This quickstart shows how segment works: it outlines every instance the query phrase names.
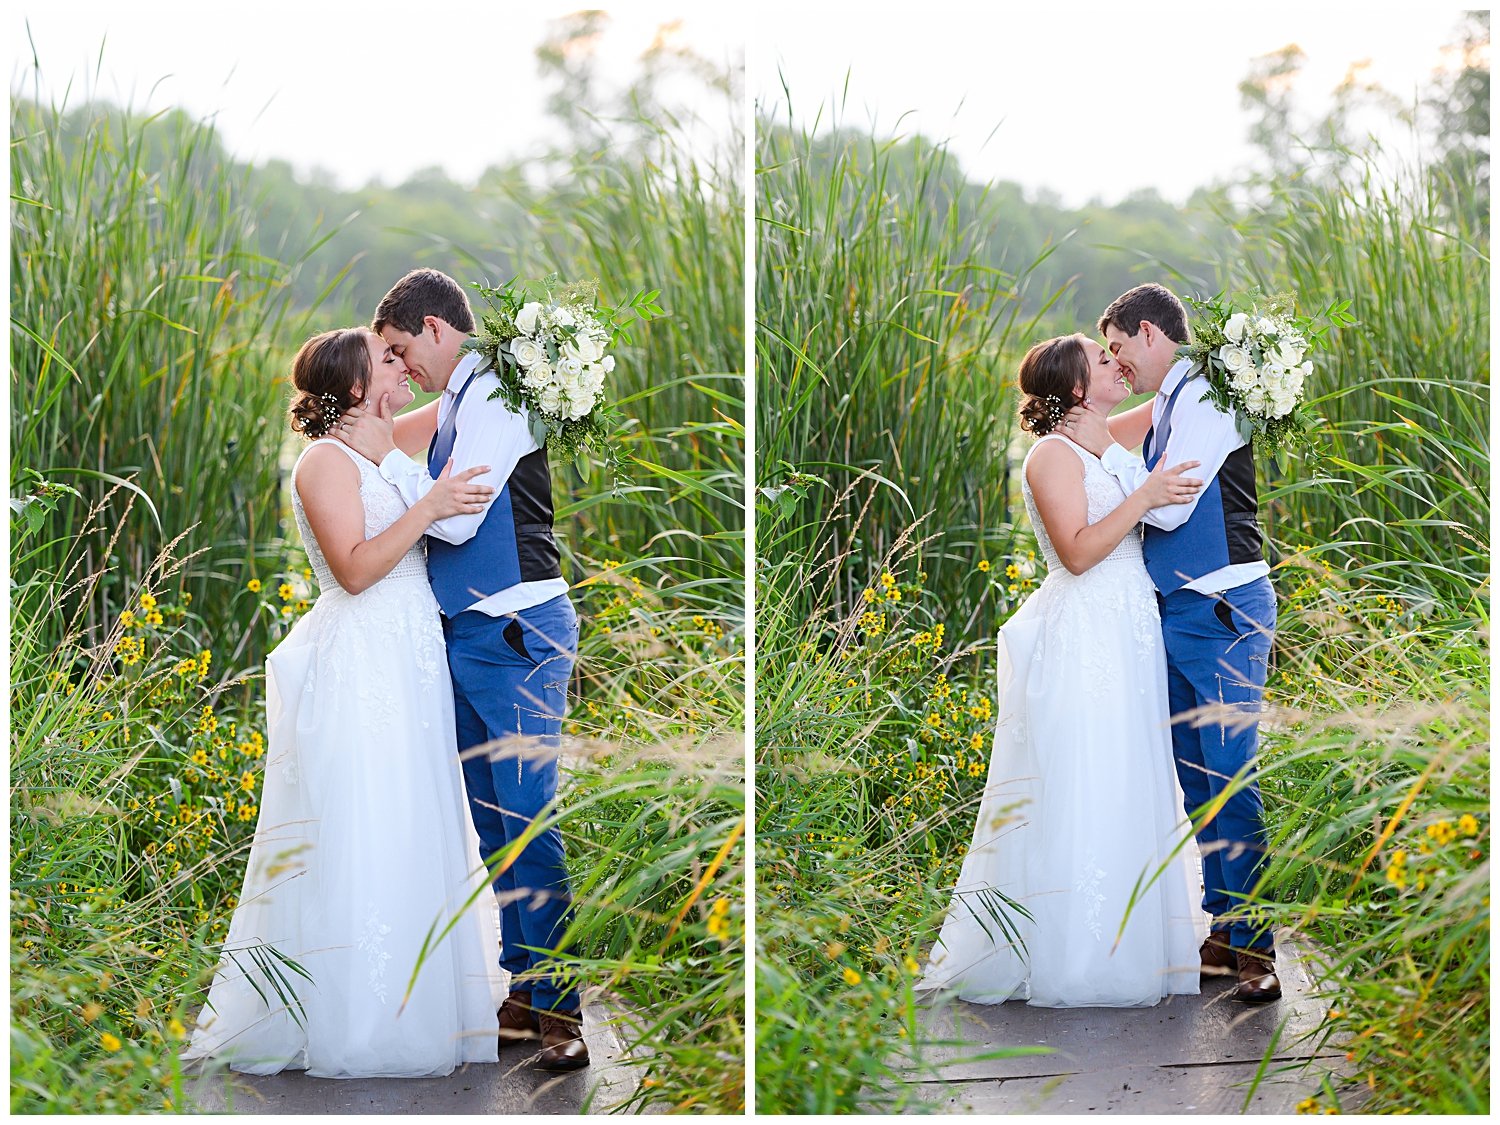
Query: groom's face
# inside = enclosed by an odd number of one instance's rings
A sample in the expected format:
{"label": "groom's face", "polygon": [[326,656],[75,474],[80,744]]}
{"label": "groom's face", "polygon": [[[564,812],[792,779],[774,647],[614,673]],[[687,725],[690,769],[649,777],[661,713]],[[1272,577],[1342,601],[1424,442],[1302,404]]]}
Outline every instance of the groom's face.
{"label": "groom's face", "polygon": [[1132,390],[1138,393],[1149,388],[1138,386],[1144,376],[1149,376],[1151,368],[1146,343],[1146,334],[1143,330],[1132,337],[1113,324],[1105,330],[1106,342],[1110,352],[1114,355],[1131,386]]}
{"label": "groom's face", "polygon": [[395,355],[403,361],[412,378],[425,393],[444,390],[447,378],[439,374],[445,370],[437,351],[434,334],[429,325],[424,322],[422,333],[415,336],[388,323],[382,326],[380,335]]}

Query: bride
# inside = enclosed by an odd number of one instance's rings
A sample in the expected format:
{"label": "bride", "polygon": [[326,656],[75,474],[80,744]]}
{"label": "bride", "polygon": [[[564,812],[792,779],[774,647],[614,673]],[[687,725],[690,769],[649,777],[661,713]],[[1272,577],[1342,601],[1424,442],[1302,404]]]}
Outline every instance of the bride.
{"label": "bride", "polygon": [[292,427],[313,440],[293,468],[292,510],[321,590],[319,599],[267,659],[268,753],[259,818],[241,893],[209,997],[184,1058],[223,1057],[234,1069],[263,1075],[294,1067],[319,1077],[442,1076],[462,1063],[497,1060],[498,944],[493,907],[462,787],[459,762],[444,749],[454,743],[453,702],[438,613],[426,573],[421,535],[434,519],[481,510],[492,489],[470,482],[486,465],[443,478],[410,510],[372,464],[336,439],[322,437],[349,405],[390,393],[392,410],[412,401],[405,365],[375,332],[351,327],[308,339],[293,362]]}
{"label": "bride", "polygon": [[1186,834],[1171,753],[1164,649],[1153,585],[1142,562],[1138,521],[1153,507],[1191,501],[1203,483],[1183,476],[1197,461],[1158,470],[1129,496],[1094,456],[1054,429],[1077,402],[1105,415],[1130,394],[1117,361],[1106,349],[1077,333],[1033,345],[1020,365],[1022,427],[1038,436],[1023,465],[1023,497],[1049,571],[1044,582],[1002,628],[999,649],[999,713],[988,777],[972,842],[921,983],[982,1004],[1022,998],[1037,1006],[1144,1006],[1173,993],[1198,993],[1200,921],[1188,849],[1173,850]]}

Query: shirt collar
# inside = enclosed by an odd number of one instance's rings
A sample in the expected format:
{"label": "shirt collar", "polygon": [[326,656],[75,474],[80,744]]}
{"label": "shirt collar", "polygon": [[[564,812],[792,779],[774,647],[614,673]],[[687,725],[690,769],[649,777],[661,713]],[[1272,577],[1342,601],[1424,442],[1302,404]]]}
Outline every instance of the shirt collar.
{"label": "shirt collar", "polygon": [[469,375],[473,373],[483,359],[478,351],[471,351],[465,353],[456,366],[443,392],[446,398],[453,398],[463,386]]}
{"label": "shirt collar", "polygon": [[1165,376],[1162,384],[1157,393],[1159,397],[1164,399],[1172,394],[1186,376],[1192,365],[1189,359],[1178,359]]}

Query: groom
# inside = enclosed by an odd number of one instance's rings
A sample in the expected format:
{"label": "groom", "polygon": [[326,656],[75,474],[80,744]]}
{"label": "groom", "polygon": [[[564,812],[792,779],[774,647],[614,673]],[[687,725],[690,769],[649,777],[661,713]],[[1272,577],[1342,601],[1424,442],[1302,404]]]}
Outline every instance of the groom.
{"label": "groom", "polygon": [[[393,424],[384,408],[373,414],[355,409],[341,438],[375,463],[410,505],[420,498],[451,456],[454,470],[486,464],[491,470],[476,479],[498,490],[485,512],[437,520],[427,529],[428,573],[441,612],[454,693],[457,740],[472,815],[486,861],[521,837],[556,796],[557,747],[577,645],[578,626],[553,535],[551,485],[546,450],[534,441],[526,418],[490,395],[499,381],[477,352],[459,350],[476,326],[466,295],[455,280],[435,269],[418,269],[401,278],[381,300],[372,324],[425,392],[442,392],[425,466],[397,449]],[[511,974],[511,989],[498,1014],[501,1041],[541,1040],[537,1068],[571,1071],[589,1064],[578,993],[561,985],[549,956],[563,936],[571,903],[560,830],[553,826],[531,840],[493,882],[501,905],[501,966]],[[499,747],[497,756],[475,747],[526,735],[528,747]]]}
{"label": "groom", "polygon": [[1255,470],[1250,447],[1240,436],[1233,417],[1213,406],[1203,375],[1189,376],[1190,363],[1176,354],[1188,338],[1185,308],[1175,295],[1161,285],[1146,284],[1120,295],[1105,311],[1096,325],[1137,392],[1156,392],[1154,401],[1136,409],[1151,416],[1140,458],[1114,443],[1111,431],[1138,437],[1145,419],[1133,411],[1104,422],[1095,412],[1074,408],[1063,432],[1096,455],[1129,494],[1158,462],[1200,461],[1206,486],[1192,503],[1155,509],[1146,515],[1143,548],[1146,567],[1157,589],[1167,658],[1169,705],[1174,717],[1208,706],[1229,705],[1248,717],[1230,722],[1212,721],[1198,727],[1180,719],[1173,726],[1174,753],[1188,813],[1221,798],[1231,778],[1245,770],[1245,780],[1198,833],[1203,859],[1206,910],[1215,920],[1201,951],[1201,976],[1237,976],[1233,999],[1253,1004],[1280,998],[1271,932],[1256,926],[1241,909],[1255,891],[1264,868],[1265,833],[1262,802],[1254,776],[1258,713],[1277,611],[1257,518]]}

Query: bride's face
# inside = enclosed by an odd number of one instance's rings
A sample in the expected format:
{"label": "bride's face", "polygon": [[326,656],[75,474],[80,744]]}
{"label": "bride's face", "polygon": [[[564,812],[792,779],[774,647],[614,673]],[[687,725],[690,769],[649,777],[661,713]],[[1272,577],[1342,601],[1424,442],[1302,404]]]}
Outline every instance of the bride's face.
{"label": "bride's face", "polygon": [[1131,390],[1126,380],[1126,373],[1115,356],[1105,348],[1089,340],[1084,346],[1089,362],[1090,371],[1087,397],[1095,408],[1107,413],[1131,394]]}
{"label": "bride's face", "polygon": [[412,402],[415,396],[410,384],[408,370],[404,362],[381,337],[373,332],[368,332],[367,337],[370,359],[370,373],[367,379],[363,397],[366,404],[373,409],[377,408],[382,395],[390,393],[389,410],[394,414]]}

